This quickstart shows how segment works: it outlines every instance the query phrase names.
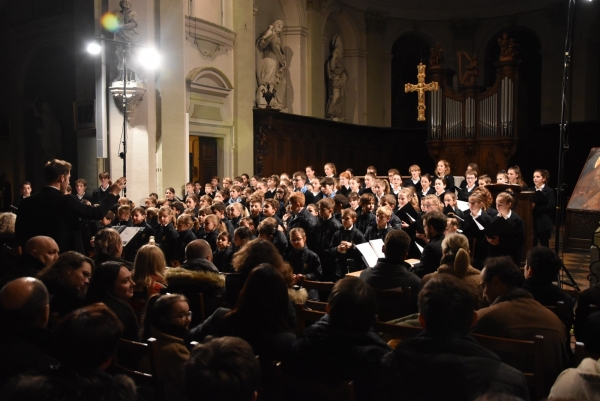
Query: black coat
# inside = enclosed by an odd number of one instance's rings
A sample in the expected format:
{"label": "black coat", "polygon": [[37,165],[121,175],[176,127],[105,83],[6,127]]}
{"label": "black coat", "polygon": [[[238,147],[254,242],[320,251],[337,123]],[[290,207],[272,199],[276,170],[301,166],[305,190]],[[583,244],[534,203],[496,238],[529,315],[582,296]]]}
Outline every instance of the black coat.
{"label": "black coat", "polygon": [[[471,259],[471,264],[476,268],[482,271],[485,260],[488,256],[489,251],[488,248],[489,244],[483,230],[480,230],[478,226],[475,222],[470,212],[466,211],[462,228],[464,235],[468,238],[473,250],[473,256]],[[476,218],[478,223],[485,228],[491,223],[492,219],[486,211],[482,211],[481,215]]]}
{"label": "black coat", "polygon": [[420,262],[416,264],[413,268],[416,275],[421,278],[427,274],[435,272],[441,264],[440,262],[442,257],[442,242],[445,237],[444,234],[440,234],[430,239],[430,242],[424,247]]}
{"label": "black coat", "polygon": [[342,226],[333,236],[330,246],[330,251],[336,253],[336,270],[335,274],[337,279],[343,278],[347,273],[364,269],[364,265],[360,251],[357,250],[355,246],[343,253],[337,251],[337,247],[344,241],[350,242],[355,245],[365,243],[364,235],[354,226],[349,230],[347,230]]}
{"label": "black coat", "polygon": [[[488,243],[488,257],[507,256],[511,256],[516,265],[520,267],[522,249],[524,242],[524,224],[521,218],[513,211],[511,211],[511,215],[506,221],[513,227],[514,231],[509,234],[503,235],[499,237],[500,241],[498,245],[493,245]],[[491,221],[501,218],[500,215],[496,215]]]}
{"label": "black coat", "polygon": [[[532,211],[534,227],[537,233],[553,230],[553,224],[552,217],[555,212],[556,203],[555,198],[555,193],[553,189],[546,184],[541,191],[547,199],[547,203],[541,204],[536,204]],[[535,186],[528,189],[530,191],[536,191]]]}
{"label": "black coat", "polygon": [[433,338],[423,334],[415,338],[404,341],[393,351],[383,357],[381,374],[379,378],[377,396],[373,398],[384,401],[398,399],[398,394],[402,394],[403,399],[418,401],[434,400],[465,401],[473,400],[483,393],[495,391],[514,395],[524,400],[529,400],[527,383],[523,373],[503,363],[495,353],[481,346],[470,336],[462,338]]}
{"label": "black coat", "polygon": [[80,253],[84,252],[80,230],[80,218],[98,220],[102,219],[111,208],[118,200],[118,196],[108,193],[98,207],[87,206],[71,196],[67,196],[54,187],[45,187],[39,192],[23,200],[20,206],[15,228],[17,239],[22,247],[30,238],[41,235],[53,238],[58,245],[61,253],[68,251],[76,251]]}
{"label": "black coat", "polygon": [[421,192],[422,188],[420,181],[420,178],[419,180],[416,184],[414,183],[413,182],[411,178],[407,178],[409,179],[404,180],[402,184],[402,187],[407,187],[411,186],[415,188],[415,192],[417,193]]}

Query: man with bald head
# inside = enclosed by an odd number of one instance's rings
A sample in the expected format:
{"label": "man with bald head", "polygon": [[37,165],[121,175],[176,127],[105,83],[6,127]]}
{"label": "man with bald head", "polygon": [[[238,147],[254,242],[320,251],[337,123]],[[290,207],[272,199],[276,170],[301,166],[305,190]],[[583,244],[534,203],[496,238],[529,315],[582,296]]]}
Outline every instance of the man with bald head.
{"label": "man with bald head", "polygon": [[[185,255],[186,259],[180,268],[169,268],[165,275],[168,284],[169,292],[183,294],[188,298],[191,312],[193,312],[191,325],[195,325],[203,322],[202,313],[203,311],[205,316],[210,316],[216,309],[219,304],[217,297],[224,295],[225,282],[224,276],[220,274],[217,268],[212,262],[212,251],[207,241],[200,239],[189,242],[185,249]],[[199,302],[198,293],[204,294],[204,311],[201,310],[201,306]]]}
{"label": "man with bald head", "polygon": [[185,260],[181,267],[188,270],[197,271],[204,271],[208,272],[219,273],[218,268],[212,263],[213,257],[211,248],[207,241],[202,239],[198,239],[190,242],[185,249]]}
{"label": "man with bald head", "polygon": [[2,355],[2,362],[0,366],[0,387],[12,376],[32,370],[41,370],[59,362],[50,356],[50,331],[46,329],[49,317],[49,293],[42,282],[32,277],[23,277],[9,282],[0,291],[0,355]]}
{"label": "man with bald head", "polygon": [[9,271],[5,277],[0,282],[0,286],[11,280],[22,277],[36,277],[39,272],[58,258],[59,248],[57,244],[52,238],[45,236],[36,236],[27,241],[24,250],[19,259],[16,267]]}

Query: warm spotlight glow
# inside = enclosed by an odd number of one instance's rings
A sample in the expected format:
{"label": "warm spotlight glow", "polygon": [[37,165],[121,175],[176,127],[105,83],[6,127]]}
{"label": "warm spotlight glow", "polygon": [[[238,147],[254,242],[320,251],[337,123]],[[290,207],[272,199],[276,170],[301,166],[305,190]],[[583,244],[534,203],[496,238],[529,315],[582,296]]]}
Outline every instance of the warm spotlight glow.
{"label": "warm spotlight glow", "polygon": [[88,53],[95,55],[99,54],[101,50],[101,46],[96,42],[92,42],[88,44],[87,49]]}
{"label": "warm spotlight glow", "polygon": [[110,12],[106,12],[101,18],[100,21],[103,28],[110,32],[114,32],[118,30],[119,28],[119,24],[118,19],[116,15]]}
{"label": "warm spotlight glow", "polygon": [[139,53],[138,59],[144,68],[150,69],[154,69],[158,67],[160,63],[160,56],[156,50],[152,48],[142,48]]}

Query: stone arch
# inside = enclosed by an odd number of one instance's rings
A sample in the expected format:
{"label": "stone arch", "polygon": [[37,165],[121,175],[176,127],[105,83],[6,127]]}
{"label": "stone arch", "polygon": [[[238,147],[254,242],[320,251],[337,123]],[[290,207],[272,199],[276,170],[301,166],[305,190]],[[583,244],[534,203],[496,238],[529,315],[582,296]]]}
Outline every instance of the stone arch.
{"label": "stone arch", "polygon": [[187,96],[187,109],[190,114],[190,119],[195,120],[212,120],[215,124],[226,125],[230,125],[233,120],[233,99],[230,95],[233,89],[231,82],[223,72],[216,68],[212,67],[198,67],[189,71],[186,76]]}
{"label": "stone arch", "polygon": [[212,67],[198,67],[191,70],[188,73],[186,77],[186,81],[224,89],[233,89],[231,82],[223,72],[216,68]]}
{"label": "stone arch", "polygon": [[285,22],[286,26],[295,27],[306,27],[306,10],[304,5],[304,1],[300,0],[277,0],[283,12],[283,18]]}
{"label": "stone arch", "polygon": [[402,36],[410,34],[414,34],[417,36],[421,36],[422,40],[430,45],[437,43],[442,43],[442,48],[448,48],[444,42],[436,39],[434,35],[426,30],[428,29],[422,29],[418,32],[411,28],[406,27],[402,27],[395,30],[386,38],[384,50],[385,54],[391,54],[395,43]]}
{"label": "stone arch", "polygon": [[320,34],[323,35],[325,30],[328,19],[334,22],[339,26],[342,31],[341,34],[345,41],[344,45],[345,49],[359,50],[365,48],[365,40],[364,33],[361,33],[356,23],[348,13],[344,13],[337,4],[328,7],[324,12],[321,30]]}

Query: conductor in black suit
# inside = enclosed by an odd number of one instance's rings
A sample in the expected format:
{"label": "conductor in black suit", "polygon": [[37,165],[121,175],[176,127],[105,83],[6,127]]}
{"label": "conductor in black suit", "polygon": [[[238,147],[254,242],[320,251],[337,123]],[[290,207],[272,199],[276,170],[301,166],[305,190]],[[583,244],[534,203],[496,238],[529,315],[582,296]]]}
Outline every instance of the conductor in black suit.
{"label": "conductor in black suit", "polygon": [[98,207],[89,206],[82,203],[72,196],[65,196],[65,190],[69,184],[71,164],[65,161],[54,159],[46,164],[44,168],[44,175],[47,185],[38,193],[27,198],[22,201],[15,229],[17,240],[22,247],[30,238],[41,235],[53,238],[59,246],[60,252],[73,251],[84,253],[80,231],[79,218],[97,220],[103,218],[113,205],[117,203],[120,191],[125,187],[126,179],[122,178],[118,179],[113,186],[108,189],[108,194]]}

